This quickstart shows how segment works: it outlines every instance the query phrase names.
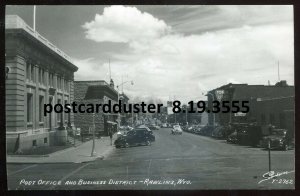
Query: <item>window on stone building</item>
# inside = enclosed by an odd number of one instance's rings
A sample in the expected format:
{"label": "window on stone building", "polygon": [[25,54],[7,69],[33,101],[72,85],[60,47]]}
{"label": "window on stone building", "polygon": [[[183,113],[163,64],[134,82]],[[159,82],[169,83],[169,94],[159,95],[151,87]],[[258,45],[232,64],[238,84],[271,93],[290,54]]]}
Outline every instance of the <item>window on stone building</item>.
{"label": "window on stone building", "polygon": [[[62,113],[57,113],[57,122],[60,123],[61,121],[61,117]],[[61,99],[58,99],[57,102],[57,104],[61,104]]]}
{"label": "window on stone building", "polygon": [[68,92],[69,92],[69,84],[68,80],[65,80],[65,91]]}
{"label": "window on stone building", "polygon": [[32,146],[36,147],[37,145],[37,140],[33,140],[32,142]]}
{"label": "window on stone building", "polygon": [[[68,120],[68,113],[64,113],[64,118],[66,123]],[[66,105],[68,102],[66,99],[64,104]]]}
{"label": "window on stone building", "polygon": [[27,123],[32,123],[33,115],[33,95],[29,93],[27,95]]}
{"label": "window on stone building", "polygon": [[38,81],[40,85],[41,83],[41,68],[38,68]]}
{"label": "window on stone building", "polygon": [[59,77],[57,75],[56,80],[56,88],[59,89],[59,81],[58,83]]}
{"label": "window on stone building", "polygon": [[49,73],[48,76],[48,85],[51,86],[51,73]]}
{"label": "window on stone building", "polygon": [[34,72],[35,68],[34,65],[31,65],[31,81],[35,82],[33,81],[35,81],[35,76]]}
{"label": "window on stone building", "polygon": [[60,78],[60,89],[63,90],[63,78]]}
{"label": "window on stone building", "polygon": [[39,122],[44,122],[43,112],[44,102],[44,96],[39,96]]}
{"label": "window on stone building", "polygon": [[31,71],[30,67],[30,63],[27,63],[26,66],[26,79],[29,80],[30,80],[30,75]]}
{"label": "window on stone building", "polygon": [[41,69],[41,83],[43,84],[47,83],[45,81],[45,73],[44,69]]}
{"label": "window on stone building", "polygon": [[51,86],[54,87],[54,74],[51,74],[51,83],[52,81]]}
{"label": "window on stone building", "polygon": [[53,74],[51,73],[49,73],[49,86],[54,87],[54,84],[53,81],[54,83],[53,78]]}
{"label": "window on stone building", "polygon": [[62,87],[61,82],[62,78],[58,76],[57,79],[57,87],[58,89],[62,89]]}

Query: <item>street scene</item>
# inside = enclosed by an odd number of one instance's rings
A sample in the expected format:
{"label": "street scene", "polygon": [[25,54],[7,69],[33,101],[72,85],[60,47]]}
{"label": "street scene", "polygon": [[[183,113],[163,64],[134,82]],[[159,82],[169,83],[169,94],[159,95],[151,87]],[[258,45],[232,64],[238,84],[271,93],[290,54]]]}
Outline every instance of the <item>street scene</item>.
{"label": "street scene", "polygon": [[[223,140],[215,140],[211,138],[184,132],[182,135],[170,135],[171,128],[162,128],[154,131],[156,140],[149,146],[142,146],[116,149],[114,148],[107,157],[102,160],[97,160],[90,162],[77,164],[73,163],[40,164],[36,163],[26,164],[8,164],[8,183],[12,190],[36,189],[43,190],[49,189],[62,190],[86,189],[90,190],[97,189],[108,189],[112,190],[121,189],[137,189],[141,190],[154,189],[225,189],[229,187],[233,189],[239,189],[241,186],[246,189],[286,189],[293,188],[295,184],[281,184],[277,182],[272,183],[272,179],[264,182],[258,183],[264,179],[262,175],[268,172],[268,156],[267,151],[257,148],[253,148],[228,144]],[[294,151],[272,151],[272,168],[276,171],[290,171],[294,169]],[[66,185],[66,181],[74,181],[78,184],[80,180],[87,182],[106,181],[106,184]],[[149,181],[172,181],[185,180],[187,184],[153,184]],[[38,180],[49,181],[62,181],[62,185],[38,185]],[[109,184],[110,179],[115,182],[120,181],[137,181],[136,185],[124,184]],[[35,185],[31,185],[19,184],[22,179],[29,181],[37,180]],[[283,175],[282,178],[294,180],[294,173]],[[90,148],[86,152],[82,152],[82,156],[89,156]]]}
{"label": "street scene", "polygon": [[6,7],[5,23],[6,115],[7,190],[222,190],[247,189],[270,190],[295,189],[295,113],[293,7],[284,5],[252,6],[226,5],[164,6],[160,5],[138,6],[113,5],[85,6],[46,6],[36,5],[26,6],[12,5]]}

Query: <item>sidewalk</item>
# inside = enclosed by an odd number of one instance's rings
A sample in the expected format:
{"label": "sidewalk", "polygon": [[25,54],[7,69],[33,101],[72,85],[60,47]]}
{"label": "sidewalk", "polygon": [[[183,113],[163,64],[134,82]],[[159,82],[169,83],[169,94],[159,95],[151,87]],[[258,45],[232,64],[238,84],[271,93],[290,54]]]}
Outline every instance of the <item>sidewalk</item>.
{"label": "sidewalk", "polygon": [[[19,155],[21,156],[15,155],[7,155],[7,163],[80,163],[94,161],[97,159],[102,159],[110,153],[114,148],[114,146],[110,144],[110,139],[108,135],[107,137],[103,137],[100,139],[95,139],[95,150],[97,155],[95,157],[91,157],[92,143],[94,142],[91,140],[82,144],[82,145],[76,147],[72,147],[53,153],[48,156],[41,156]],[[113,136],[113,142],[117,137],[116,133]]]}

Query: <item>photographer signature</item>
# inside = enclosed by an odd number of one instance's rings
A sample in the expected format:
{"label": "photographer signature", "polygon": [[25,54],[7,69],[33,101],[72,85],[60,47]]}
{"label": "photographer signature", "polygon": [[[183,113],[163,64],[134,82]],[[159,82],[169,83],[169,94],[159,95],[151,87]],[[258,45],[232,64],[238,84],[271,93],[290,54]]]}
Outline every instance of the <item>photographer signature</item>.
{"label": "photographer signature", "polygon": [[270,171],[264,174],[263,173],[263,178],[266,178],[258,182],[258,184],[262,183],[263,182],[274,178],[280,176],[285,175],[291,173],[295,172],[294,171],[295,170],[289,171],[280,172]]}

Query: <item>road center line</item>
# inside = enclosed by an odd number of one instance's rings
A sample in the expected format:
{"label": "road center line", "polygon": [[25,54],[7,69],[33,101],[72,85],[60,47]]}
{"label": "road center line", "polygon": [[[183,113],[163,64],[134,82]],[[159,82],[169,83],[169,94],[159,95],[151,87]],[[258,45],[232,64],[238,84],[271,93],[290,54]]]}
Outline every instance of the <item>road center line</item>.
{"label": "road center line", "polygon": [[34,167],[38,166],[36,165],[38,164],[33,164],[35,165],[31,165],[22,169],[16,171],[12,173],[8,173],[8,175],[13,175],[28,169]]}

